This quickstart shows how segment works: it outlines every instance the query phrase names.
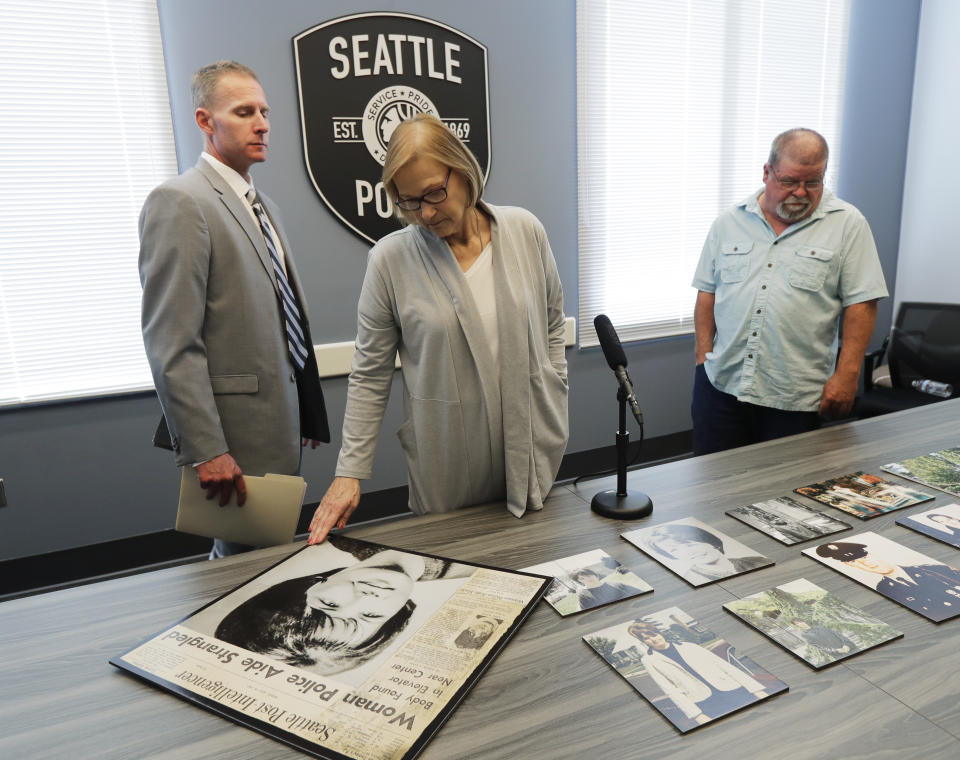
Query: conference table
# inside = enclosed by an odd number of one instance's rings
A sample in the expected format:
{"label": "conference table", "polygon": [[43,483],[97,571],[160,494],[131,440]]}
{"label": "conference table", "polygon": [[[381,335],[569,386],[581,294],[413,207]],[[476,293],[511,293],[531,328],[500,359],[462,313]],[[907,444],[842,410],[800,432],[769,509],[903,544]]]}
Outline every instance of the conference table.
{"label": "conference table", "polygon": [[[501,504],[350,528],[349,535],[401,548],[516,570],[593,549],[603,549],[653,586],[654,592],[564,618],[541,601],[423,752],[424,759],[651,758],[960,758],[960,619],[935,624],[800,553],[820,540],[788,547],[724,514],[731,507],[790,494],[793,488],[857,470],[883,475],[880,465],[960,444],[960,399],[756,445],[631,471],[627,486],[651,496],[655,513],[641,520],[620,522],[592,514],[588,505],[594,492],[613,487],[613,477],[554,487],[543,509],[517,520]],[[197,562],[0,603],[0,758],[296,758],[303,753],[132,678],[107,662],[300,548],[298,542],[211,562]],[[676,605],[790,686],[788,691],[682,735],[582,641],[582,635]],[[722,603],[803,577],[904,632],[904,637],[817,671],[722,609]],[[695,589],[621,538],[621,532],[691,515],[776,561],[775,565]],[[948,564],[960,566],[960,551],[895,524],[896,517],[960,500],[927,487],[937,500],[863,521],[811,501],[797,498],[853,525],[834,539],[870,529]]]}

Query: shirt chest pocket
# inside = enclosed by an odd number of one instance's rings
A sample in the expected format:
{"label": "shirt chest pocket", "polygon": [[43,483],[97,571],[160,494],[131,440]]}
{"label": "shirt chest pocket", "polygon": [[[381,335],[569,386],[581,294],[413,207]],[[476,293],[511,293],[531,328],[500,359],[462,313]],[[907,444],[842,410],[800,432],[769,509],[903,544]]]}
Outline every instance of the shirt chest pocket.
{"label": "shirt chest pocket", "polygon": [[821,289],[831,268],[831,264],[834,254],[833,250],[820,247],[805,246],[799,247],[795,250],[789,273],[789,280],[791,285],[800,289],[815,291]]}
{"label": "shirt chest pocket", "polygon": [[745,279],[748,271],[749,259],[747,255],[752,249],[753,241],[731,241],[722,243],[721,248],[721,254],[719,258],[719,272],[721,283],[736,283]]}

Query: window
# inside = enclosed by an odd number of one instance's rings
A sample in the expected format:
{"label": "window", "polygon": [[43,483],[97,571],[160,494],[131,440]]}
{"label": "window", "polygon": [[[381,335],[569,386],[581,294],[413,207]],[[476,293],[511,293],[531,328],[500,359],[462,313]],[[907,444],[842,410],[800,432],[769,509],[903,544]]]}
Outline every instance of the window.
{"label": "window", "polygon": [[579,234],[579,341],[582,346],[598,345],[592,322],[598,312],[609,315],[623,341],[693,332],[694,290],[690,285],[703,242],[716,215],[760,187],[763,167],[773,136],[788,128],[802,126],[821,131],[832,149],[826,184],[836,186],[850,0],[693,0],[670,2],[647,0],[577,0]]}
{"label": "window", "polygon": [[0,229],[0,406],[153,388],[140,334],[137,219],[143,200],[153,186],[178,173],[155,0],[104,0],[95,4],[70,0],[0,0],[0,66],[2,81],[4,138],[0,146]]}

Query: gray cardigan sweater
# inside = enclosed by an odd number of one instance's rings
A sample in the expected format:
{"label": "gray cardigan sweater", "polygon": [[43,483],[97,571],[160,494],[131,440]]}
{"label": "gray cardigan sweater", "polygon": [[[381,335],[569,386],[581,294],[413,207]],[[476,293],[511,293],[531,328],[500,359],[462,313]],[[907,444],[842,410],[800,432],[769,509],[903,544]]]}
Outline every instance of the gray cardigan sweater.
{"label": "gray cardigan sweater", "polygon": [[349,383],[337,475],[368,479],[393,376],[396,352],[400,353],[405,419],[398,432],[409,470],[410,506],[415,513],[440,512],[506,498],[508,511],[520,518],[526,509],[540,509],[556,475],[568,438],[567,391],[562,288],[544,228],[533,215],[521,208],[481,205],[490,218],[500,351],[498,367],[484,339],[480,316],[460,267],[445,241],[419,226],[410,226],[382,238],[371,251],[359,302],[356,348]]}

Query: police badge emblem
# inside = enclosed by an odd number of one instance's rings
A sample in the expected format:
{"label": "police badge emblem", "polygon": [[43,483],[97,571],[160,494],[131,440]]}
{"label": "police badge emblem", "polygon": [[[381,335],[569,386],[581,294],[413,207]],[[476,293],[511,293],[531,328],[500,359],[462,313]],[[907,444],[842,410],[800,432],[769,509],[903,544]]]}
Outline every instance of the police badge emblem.
{"label": "police badge emblem", "polygon": [[491,164],[487,48],[458,30],[428,19],[402,13],[365,13],[327,21],[293,37],[304,150],[307,172],[322,201],[345,226],[371,244],[397,227],[392,200],[379,180],[390,136],[397,124],[418,113],[430,113],[441,119],[473,151],[487,179]]}

